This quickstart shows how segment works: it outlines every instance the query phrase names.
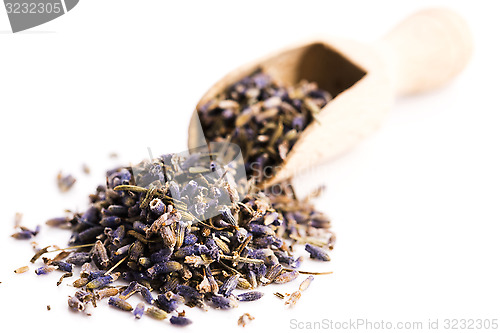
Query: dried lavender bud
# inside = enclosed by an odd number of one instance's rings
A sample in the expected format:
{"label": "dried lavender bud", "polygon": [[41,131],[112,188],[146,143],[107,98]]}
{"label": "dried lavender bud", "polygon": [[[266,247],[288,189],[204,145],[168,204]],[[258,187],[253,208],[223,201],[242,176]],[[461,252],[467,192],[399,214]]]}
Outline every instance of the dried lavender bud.
{"label": "dried lavender bud", "polygon": [[10,236],[18,240],[27,240],[32,238],[33,237],[33,233],[31,231],[27,230],[22,230],[24,231],[16,232]]}
{"label": "dried lavender bud", "polygon": [[145,302],[151,305],[153,304],[154,300],[154,299],[150,291],[146,287],[142,286],[141,285],[140,292]]}
{"label": "dried lavender bud", "polygon": [[104,208],[101,210],[101,214],[109,216],[115,216],[113,217],[123,216],[127,216],[128,212],[128,207],[121,205],[110,205],[106,208]]}
{"label": "dried lavender bud", "polygon": [[147,270],[148,274],[152,277],[156,277],[159,274],[164,274],[181,270],[183,265],[178,262],[174,261],[168,261],[166,262],[162,262],[154,265],[154,266]]}
{"label": "dried lavender bud", "polygon": [[252,292],[243,293],[238,295],[237,298],[238,300],[243,302],[248,301],[254,301],[259,299],[264,295],[262,292],[254,291],[250,291]]}
{"label": "dried lavender bud", "polygon": [[70,190],[74,184],[75,184],[76,180],[73,176],[69,174],[65,176],[64,177],[61,171],[57,176],[57,183],[58,187],[61,192],[66,192]]}
{"label": "dried lavender bud", "polygon": [[118,278],[118,274],[112,274],[110,275],[106,275],[98,277],[90,281],[86,286],[89,289],[97,289],[105,286],[113,282]]}
{"label": "dried lavender bud", "polygon": [[185,246],[174,252],[173,256],[178,259],[181,259],[191,255],[195,254],[196,250],[194,246]]}
{"label": "dried lavender bud", "polygon": [[63,271],[68,272],[72,272],[73,268],[73,265],[70,263],[65,262],[61,261],[51,261],[51,263],[50,264],[57,267],[57,269]]}
{"label": "dried lavender bud", "polygon": [[156,263],[164,262],[169,260],[172,254],[172,249],[170,248],[165,248],[151,254],[150,259],[151,257],[151,262]]}
{"label": "dried lavender bud", "polygon": [[81,311],[85,310],[85,304],[79,300],[76,296],[75,296],[68,298],[68,305],[72,310],[81,312]]}
{"label": "dried lavender bud", "polygon": [[294,270],[287,272],[283,272],[276,277],[273,282],[279,284],[287,283],[292,281],[296,279],[300,275],[298,271]]}
{"label": "dried lavender bud", "polygon": [[310,253],[310,257],[314,259],[317,259],[323,261],[330,261],[330,258],[326,252],[322,249],[316,246],[310,244],[306,244],[305,246],[305,250]]}
{"label": "dried lavender bud", "polygon": [[237,304],[233,298],[216,295],[213,295],[211,299],[213,307],[216,308],[223,309],[227,309],[238,306],[237,305]]}
{"label": "dried lavender bud", "polygon": [[85,302],[89,302],[92,297],[92,293],[87,292],[83,290],[77,290],[79,291],[75,292],[75,297],[82,302],[87,303]]}
{"label": "dried lavender bud", "polygon": [[282,269],[282,266],[279,264],[275,264],[277,265],[272,266],[267,272],[264,278],[261,279],[261,281],[265,284],[273,282],[277,276],[281,273]]}
{"label": "dried lavender bud", "polygon": [[185,317],[181,316],[172,316],[170,319],[170,323],[177,326],[186,326],[192,323],[193,322],[189,319]]}
{"label": "dried lavender bud", "polygon": [[100,224],[104,227],[116,228],[116,227],[120,226],[122,222],[122,218],[117,216],[105,216],[107,217],[103,217],[99,223]]}
{"label": "dried lavender bud", "polygon": [[85,262],[90,262],[91,258],[90,253],[86,252],[72,252],[68,258],[67,257],[66,262],[72,264],[76,266],[82,266]]}
{"label": "dried lavender bud", "polygon": [[170,313],[176,310],[179,306],[180,305],[178,299],[170,298],[170,299],[165,296],[165,294],[159,294],[157,299],[157,303],[158,307],[164,310],[168,313]]}
{"label": "dried lavender bud", "polygon": [[102,270],[95,270],[97,271],[93,271],[87,272],[85,275],[90,279],[88,280],[93,280],[103,276],[105,275],[106,271]]}
{"label": "dried lavender bud", "polygon": [[100,212],[98,208],[94,206],[92,206],[88,208],[86,212],[82,214],[80,218],[78,219],[79,223],[81,223],[88,226],[96,225],[97,224],[99,220]]}
{"label": "dried lavender bud", "polygon": [[183,285],[178,285],[176,290],[179,295],[183,297],[189,302],[194,302],[203,298],[203,295],[201,294],[193,288],[189,286]]}
{"label": "dried lavender bud", "polygon": [[166,207],[165,205],[160,199],[156,198],[151,201],[149,205],[150,207],[151,212],[152,212],[157,215],[160,215],[166,212]]}
{"label": "dried lavender bud", "polygon": [[55,270],[56,268],[52,266],[44,266],[35,270],[36,275],[44,275],[49,273]]}
{"label": "dried lavender bud", "polygon": [[110,305],[124,311],[132,311],[133,309],[133,308],[129,303],[122,299],[114,296],[109,298],[108,303]]}
{"label": "dried lavender bud", "polygon": [[155,319],[159,320],[163,320],[167,318],[168,316],[168,314],[164,311],[158,308],[154,307],[151,307],[146,310],[146,314],[150,316]]}
{"label": "dried lavender bud", "polygon": [[82,243],[80,244],[90,243],[95,241],[97,236],[98,236],[103,232],[104,228],[100,226],[95,226],[97,227],[91,227],[81,232],[76,235],[75,243]]}
{"label": "dried lavender bud", "polygon": [[226,279],[222,285],[219,289],[219,293],[225,297],[229,297],[238,284],[238,281],[239,275],[232,275]]}
{"label": "dried lavender bud", "polygon": [[124,291],[121,292],[119,298],[126,300],[136,292],[138,291],[138,285],[137,281],[132,281],[127,287]]}
{"label": "dried lavender bud", "polygon": [[70,219],[66,217],[55,217],[57,218],[53,218],[46,221],[46,225],[53,227],[66,228],[71,228],[71,226]]}
{"label": "dried lavender bud", "polygon": [[190,246],[196,244],[196,243],[198,240],[197,236],[191,233],[184,235],[184,240],[183,245],[186,246]]}
{"label": "dried lavender bud", "polygon": [[136,319],[140,319],[143,316],[145,308],[145,304],[142,302],[139,302],[133,312],[133,314]]}

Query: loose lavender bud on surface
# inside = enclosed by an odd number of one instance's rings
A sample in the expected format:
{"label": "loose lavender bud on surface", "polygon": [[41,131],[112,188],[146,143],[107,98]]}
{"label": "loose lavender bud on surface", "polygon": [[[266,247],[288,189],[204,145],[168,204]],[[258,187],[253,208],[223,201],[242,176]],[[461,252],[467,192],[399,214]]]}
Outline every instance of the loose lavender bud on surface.
{"label": "loose lavender bud on surface", "polygon": [[314,259],[317,259],[323,261],[330,261],[330,258],[328,254],[322,249],[316,246],[310,244],[306,244],[305,246],[305,250],[310,253],[310,257]]}

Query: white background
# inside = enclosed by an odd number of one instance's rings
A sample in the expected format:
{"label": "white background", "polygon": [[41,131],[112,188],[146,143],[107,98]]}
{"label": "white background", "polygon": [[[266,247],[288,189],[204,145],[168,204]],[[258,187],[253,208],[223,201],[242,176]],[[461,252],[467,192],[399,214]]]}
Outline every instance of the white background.
{"label": "white background", "polygon": [[[33,253],[28,242],[11,239],[14,212],[24,212],[24,225],[32,227],[68,209],[85,209],[87,196],[104,178],[105,169],[147,157],[147,146],[156,154],[186,149],[188,119],[197,101],[208,87],[231,69],[274,50],[317,33],[334,35],[372,43],[405,17],[421,8],[441,4],[455,9],[469,21],[477,47],[470,65],[450,86],[428,94],[398,100],[383,127],[352,152],[330,164],[321,176],[328,189],[317,205],[331,217],[339,239],[330,264],[305,263],[304,268],[335,271],[333,275],[317,277],[295,308],[287,311],[272,291],[293,292],[298,283],[261,289],[267,294],[262,300],[228,311],[186,309],[194,324],[184,331],[221,332],[238,329],[235,321],[245,311],[257,317],[245,330],[288,331],[292,319],[302,322],[327,320],[418,321],[438,320],[442,326],[445,319],[500,319],[500,220],[499,95],[498,4],[493,1],[405,1],[258,1],[238,2],[194,1],[184,2],[115,0],[99,1],[82,0],[68,15],[23,33],[11,34],[5,11],[0,7],[0,142],[1,148],[0,223],[0,317],[2,326],[24,331],[51,332],[88,332],[92,330],[119,332],[141,330],[155,332],[170,328],[170,324],[145,318],[139,321],[102,303],[90,318],[67,311],[66,299],[75,289],[63,285],[56,287],[60,272],[36,278],[32,264],[28,273],[16,276],[12,270],[27,263]],[[62,196],[56,189],[55,177],[59,170],[73,173],[79,180],[71,192]],[[40,245],[65,244],[70,234],[45,227],[37,238]],[[92,176],[86,176],[80,171],[83,161],[92,168]],[[119,159],[109,159],[111,151],[119,154]]]}

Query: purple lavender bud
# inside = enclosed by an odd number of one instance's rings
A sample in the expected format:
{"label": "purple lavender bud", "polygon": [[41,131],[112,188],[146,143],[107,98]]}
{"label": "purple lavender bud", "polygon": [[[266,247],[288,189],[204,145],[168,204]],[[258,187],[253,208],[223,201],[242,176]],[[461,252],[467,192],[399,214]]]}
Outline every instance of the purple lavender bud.
{"label": "purple lavender bud", "polygon": [[157,198],[154,198],[150,203],[150,208],[151,212],[158,216],[164,214],[166,211],[166,206],[163,202],[163,201]]}
{"label": "purple lavender bud", "polygon": [[51,266],[42,266],[35,270],[36,275],[44,275],[49,273],[55,270],[55,267]]}
{"label": "purple lavender bud", "polygon": [[30,230],[24,230],[17,232],[10,236],[18,240],[27,240],[32,238],[33,234]]}
{"label": "purple lavender bud", "polygon": [[277,248],[281,248],[283,244],[283,240],[282,239],[277,237],[273,237],[272,247],[273,246]]}
{"label": "purple lavender bud", "polygon": [[[188,246],[195,245],[198,239],[195,234],[189,233],[185,235],[183,244],[184,246]],[[195,252],[197,252],[196,249],[195,247]]]}
{"label": "purple lavender bud", "polygon": [[129,217],[132,217],[140,215],[141,211],[142,211],[140,207],[140,202],[137,202],[136,204],[128,208],[128,213]]}
{"label": "purple lavender bud", "polygon": [[186,326],[192,323],[193,322],[189,319],[185,317],[177,316],[172,316],[170,319],[170,323],[177,326]]}
{"label": "purple lavender bud", "polygon": [[106,208],[101,209],[101,213],[104,215],[111,216],[127,216],[128,212],[128,207],[127,207],[120,205],[111,205]]}
{"label": "purple lavender bud", "polygon": [[125,226],[124,225],[120,225],[119,227],[112,232],[111,237],[112,237],[111,241],[115,246],[119,246],[123,240],[126,234]]}
{"label": "purple lavender bud", "polygon": [[258,247],[262,248],[266,248],[273,244],[275,240],[276,239],[272,236],[263,236],[265,237],[254,238],[252,241],[253,244]]}
{"label": "purple lavender bud", "polygon": [[63,271],[68,272],[72,272],[73,268],[73,266],[71,263],[60,261],[52,261],[50,264],[57,267],[57,269]]}
{"label": "purple lavender bud", "polygon": [[145,304],[142,302],[139,302],[133,312],[133,316],[134,315],[136,319],[139,319],[143,316],[145,308]]}
{"label": "purple lavender bud", "polygon": [[264,293],[257,291],[253,291],[249,292],[243,293],[237,296],[238,300],[243,302],[250,301],[254,301],[259,299],[263,297]]}
{"label": "purple lavender bud", "polygon": [[168,261],[172,255],[172,251],[171,249],[167,247],[160,250],[151,254],[151,262],[156,263],[154,264],[161,262]]}
{"label": "purple lavender bud", "polygon": [[219,296],[220,295],[215,295],[211,297],[212,304],[214,308],[224,309],[228,309],[236,306],[237,305],[234,300],[229,297]]}
{"label": "purple lavender bud", "polygon": [[99,220],[100,214],[100,213],[99,209],[93,206],[92,206],[79,218],[79,222],[81,223],[93,225],[97,224]]}
{"label": "purple lavender bud", "polygon": [[78,311],[80,312],[84,310],[85,308],[85,304],[79,300],[76,296],[75,296],[68,298],[68,306],[74,311]]}
{"label": "purple lavender bud", "polygon": [[139,221],[135,221],[133,224],[133,229],[138,232],[144,235],[146,234],[146,231],[148,227],[149,226]]}
{"label": "purple lavender bud", "polygon": [[253,81],[258,89],[262,89],[271,83],[271,77],[268,75],[264,73],[260,73],[253,76]]}
{"label": "purple lavender bud", "polygon": [[77,242],[79,242],[83,244],[86,243],[94,242],[97,236],[101,234],[103,231],[103,227],[101,226],[94,226],[96,227],[91,227],[77,234],[76,238]]}
{"label": "purple lavender bud", "polygon": [[292,127],[299,131],[303,130],[305,126],[306,121],[304,117],[305,116],[299,115],[295,117],[292,122]]}
{"label": "purple lavender bud", "polygon": [[258,280],[262,279],[260,278],[266,275],[267,271],[267,267],[263,264],[258,264],[254,267],[256,268],[255,272]]}
{"label": "purple lavender bud", "polygon": [[261,235],[269,236],[270,235],[275,235],[275,233],[272,228],[271,228],[267,226],[254,223],[251,223],[249,226],[249,231],[254,234]]}
{"label": "purple lavender bud", "polygon": [[275,255],[278,259],[280,263],[285,265],[287,266],[291,266],[294,262],[295,261],[293,257],[288,255],[283,251],[275,251],[274,253]]}
{"label": "purple lavender bud", "polygon": [[328,254],[322,249],[316,246],[310,244],[306,244],[305,246],[305,250],[310,253],[310,257],[314,259],[317,259],[323,261],[330,261],[330,258]]}
{"label": "purple lavender bud", "polygon": [[97,270],[88,273],[88,278],[90,281],[98,278],[104,276],[104,275],[106,271],[104,270]]}
{"label": "purple lavender bud", "polygon": [[183,297],[189,302],[197,301],[203,299],[203,295],[198,292],[197,290],[192,287],[185,285],[178,285],[177,288],[177,293],[181,296]]}
{"label": "purple lavender bud", "polygon": [[86,252],[73,252],[65,261],[76,266],[82,266],[84,263],[89,262],[90,262],[91,258],[90,253]]}
{"label": "purple lavender bud", "polygon": [[126,311],[132,311],[133,309],[133,307],[127,302],[119,297],[113,296],[114,297],[110,297],[108,301],[108,304],[119,309]]}
{"label": "purple lavender bud", "polygon": [[195,250],[195,254],[197,255],[208,254],[210,253],[210,250],[207,248],[208,247],[202,244],[198,244],[198,243],[193,245]]}
{"label": "purple lavender bud", "polygon": [[150,291],[146,287],[142,286],[141,285],[140,291],[142,298],[143,296],[144,301],[151,305],[153,304],[154,300],[154,299]]}
{"label": "purple lavender bud", "polygon": [[113,228],[117,227],[121,225],[122,221],[120,217],[112,216],[105,216],[107,217],[103,217],[99,223],[101,225],[105,227],[109,227]]}
{"label": "purple lavender bud", "polygon": [[116,277],[112,275],[105,275],[100,277],[99,277],[90,281],[86,286],[89,289],[97,289],[107,285],[115,281],[116,279]]}
{"label": "purple lavender bud", "polygon": [[178,308],[179,304],[178,300],[173,298],[169,299],[163,294],[159,294],[157,300],[157,306],[164,310],[168,313],[170,313],[174,311]]}
{"label": "purple lavender bud", "polygon": [[154,277],[158,275],[159,274],[164,274],[173,272],[178,271],[182,269],[182,265],[178,262],[174,261],[166,261],[168,262],[163,262],[155,264],[155,265],[147,270],[148,274],[152,277]]}
{"label": "purple lavender bud", "polygon": [[195,247],[191,245],[190,246],[186,246],[182,247],[175,252],[174,252],[173,256],[178,259],[195,254]]}
{"label": "purple lavender bud", "polygon": [[132,176],[131,176],[130,172],[126,169],[120,169],[120,170],[110,174],[107,178],[109,187],[112,189],[117,186],[122,185],[128,185],[130,182]]}
{"label": "purple lavender bud", "polygon": [[208,238],[205,244],[209,251],[207,254],[208,255],[214,260],[217,261],[219,261],[220,257],[219,249],[217,245],[213,239],[212,238]]}
{"label": "purple lavender bud", "polygon": [[226,279],[222,285],[219,290],[219,293],[224,296],[227,297],[233,292],[237,285],[239,276],[240,275],[237,274],[230,276]]}
{"label": "purple lavender bud", "polygon": [[136,281],[131,281],[125,290],[121,292],[120,296],[122,299],[126,299],[128,298],[137,291],[138,291],[138,282]]}

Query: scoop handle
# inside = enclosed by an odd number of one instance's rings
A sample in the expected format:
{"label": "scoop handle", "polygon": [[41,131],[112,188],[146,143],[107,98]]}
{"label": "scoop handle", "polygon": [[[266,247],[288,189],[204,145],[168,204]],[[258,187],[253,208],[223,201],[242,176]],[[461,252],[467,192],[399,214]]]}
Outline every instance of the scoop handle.
{"label": "scoop handle", "polygon": [[433,8],[421,11],[409,17],[398,25],[378,42],[378,46],[384,53],[390,69],[394,72],[396,92],[399,96],[418,93],[439,87],[445,84],[463,70],[471,57],[473,48],[473,43],[471,33],[467,24],[463,18],[453,11],[448,9]]}

